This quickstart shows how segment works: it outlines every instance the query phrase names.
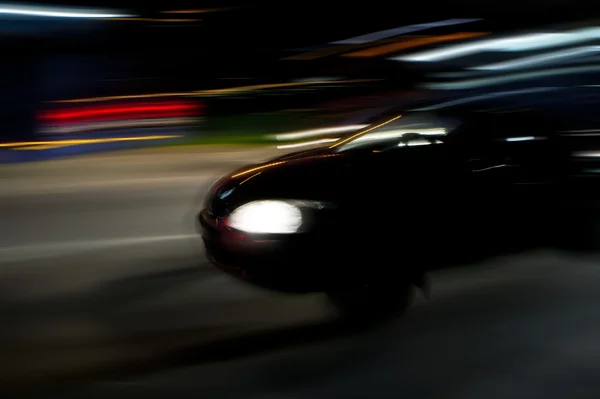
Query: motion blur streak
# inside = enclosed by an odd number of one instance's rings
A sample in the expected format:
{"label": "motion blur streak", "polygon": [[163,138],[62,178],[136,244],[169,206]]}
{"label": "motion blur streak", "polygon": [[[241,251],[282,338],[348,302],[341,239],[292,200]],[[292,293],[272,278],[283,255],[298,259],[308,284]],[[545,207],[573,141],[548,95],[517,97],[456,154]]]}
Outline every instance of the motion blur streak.
{"label": "motion blur streak", "polygon": [[442,144],[442,141],[438,140],[431,141],[423,140],[417,140],[407,143],[400,143],[399,142],[398,147],[406,147],[421,146],[437,144]]}
{"label": "motion blur streak", "polygon": [[499,98],[518,95],[532,93],[540,93],[558,89],[554,87],[539,87],[537,88],[527,89],[508,91],[497,92],[474,96],[468,97],[462,97],[459,99],[446,102],[425,107],[417,108],[416,111],[428,111],[446,108],[447,107],[461,104],[465,104],[476,101],[490,99]]}
{"label": "motion blur streak", "polygon": [[506,141],[509,142],[528,141],[544,139],[543,137],[527,136],[523,136],[525,137],[518,137],[506,138]]}
{"label": "motion blur streak", "polygon": [[355,140],[356,142],[371,141],[380,140],[384,140],[392,138],[400,138],[406,134],[415,133],[426,136],[443,136],[447,134],[446,130],[442,128],[437,129],[399,129],[386,132],[375,133],[366,135],[359,137]]}
{"label": "motion blur streak", "polygon": [[71,18],[111,18],[134,17],[134,15],[130,15],[104,12],[105,13],[97,12],[79,12],[74,9],[62,9],[42,7],[14,7],[0,6],[0,14],[46,17]]}
{"label": "motion blur streak", "polygon": [[95,249],[126,246],[140,244],[183,240],[196,237],[190,234],[175,234],[173,235],[138,237],[126,237],[106,239],[79,241],[55,242],[44,244],[15,246],[6,248],[0,248],[0,256],[5,260],[10,260],[14,261],[27,259],[44,258],[48,256],[55,256],[67,253],[72,253],[83,252]]}
{"label": "motion blur streak", "polygon": [[159,103],[157,104],[152,104],[129,106],[116,106],[94,107],[86,108],[79,110],[69,110],[49,111],[41,115],[41,119],[50,121],[76,119],[103,116],[114,116],[150,113],[161,111],[186,111],[198,108],[196,104],[182,103]]}
{"label": "motion blur streak", "polygon": [[362,131],[343,140],[332,145],[331,148],[334,148],[340,146],[345,143],[350,141],[361,135],[378,128],[388,124],[402,117],[402,115],[399,115],[384,122],[380,124],[374,126],[364,131]]}
{"label": "motion blur streak", "polygon": [[51,145],[37,145],[33,146],[17,147],[11,148],[11,150],[16,151],[39,151],[43,150],[61,148],[71,146],[71,144],[55,144]]}
{"label": "motion blur streak", "polygon": [[[279,161],[270,163],[252,168],[238,173],[231,176],[231,178],[235,178],[252,173],[258,171],[287,163],[289,161],[283,160],[285,161]],[[326,155],[310,156],[303,159],[320,158],[326,158],[339,156],[341,154],[328,154]]]}
{"label": "motion blur streak", "polygon": [[307,142],[297,143],[293,144],[281,145],[277,146],[278,149],[287,149],[301,147],[306,146],[323,144],[327,143],[331,143],[339,140],[339,138],[333,138],[329,139],[324,139]]}
{"label": "motion blur streak", "polygon": [[450,59],[476,54],[485,51],[510,52],[540,50],[540,49],[556,47],[582,42],[595,40],[600,38],[600,28],[586,28],[564,33],[537,33],[504,38],[499,38],[479,41],[472,43],[452,46],[405,56],[399,56],[391,59],[399,61],[428,62],[444,61]]}
{"label": "motion blur streak", "polygon": [[562,135],[575,136],[595,136],[600,135],[600,131],[596,129],[587,129],[583,130],[570,130],[565,132],[567,133]]}
{"label": "motion blur streak", "polygon": [[43,127],[41,130],[42,133],[56,133],[60,134],[98,130],[103,129],[114,129],[119,128],[142,127],[171,126],[192,124],[199,121],[197,118],[189,118],[183,117],[181,118],[155,119],[120,120],[116,121],[96,122],[63,126],[55,126]]}
{"label": "motion blur streak", "polygon": [[4,147],[4,148],[28,146],[47,145],[76,145],[100,143],[106,143],[119,142],[132,141],[155,140],[178,138],[184,137],[180,135],[156,135],[154,136],[126,137],[95,139],[83,139],[63,140],[24,142],[4,143],[0,143],[0,148]]}
{"label": "motion blur streak", "polygon": [[76,103],[97,102],[101,102],[117,100],[144,99],[150,98],[173,97],[177,97],[190,96],[194,95],[194,92],[172,92],[170,93],[156,93],[152,94],[130,95],[113,96],[97,97],[76,99],[62,100],[50,101],[50,103]]}
{"label": "motion blur streak", "polygon": [[553,76],[568,75],[573,74],[593,72],[600,72],[600,66],[582,66],[580,67],[560,68],[554,69],[515,74],[502,77],[482,78],[478,79],[466,80],[457,82],[439,83],[429,83],[424,85],[426,88],[440,90],[456,90],[477,88],[525,80],[540,78],[545,78]]}
{"label": "motion blur streak", "polygon": [[379,40],[395,36],[429,29],[439,27],[456,25],[479,21],[481,19],[449,19],[440,21],[422,24],[411,25],[385,30],[371,33],[339,41],[332,42],[332,44],[360,44]]}
{"label": "motion blur streak", "polygon": [[371,46],[371,44],[348,44],[346,45],[339,45],[316,50],[282,58],[282,60],[311,60],[329,56],[346,52],[360,49]]}
{"label": "motion blur streak", "polygon": [[[275,88],[290,87],[312,85],[332,84],[333,82],[329,80],[323,81],[317,80],[319,81],[306,81],[292,82],[268,84],[254,85],[239,87],[200,91],[195,92],[196,95],[214,95],[236,93],[247,91],[266,89]],[[336,83],[359,83],[379,81],[382,79],[352,79],[350,80],[340,80],[334,82]]]}
{"label": "motion blur streak", "polygon": [[119,21],[137,21],[158,22],[197,22],[201,20],[199,19],[167,19],[149,18],[125,17],[123,18],[105,18],[107,19]]}
{"label": "motion blur streak", "polygon": [[545,64],[556,61],[564,61],[564,60],[596,53],[600,52],[600,46],[585,46],[587,47],[582,47],[549,53],[521,58],[514,60],[485,65],[471,68],[469,69],[478,70],[506,70],[526,68],[541,64]]}
{"label": "motion blur streak", "polygon": [[361,124],[363,125],[353,125],[332,127],[315,129],[308,130],[289,133],[284,133],[276,135],[275,136],[276,139],[281,141],[299,139],[312,137],[325,135],[335,133],[339,133],[356,131],[364,128],[369,125]]}
{"label": "motion blur streak", "polygon": [[519,51],[519,45],[535,43],[539,46],[551,47],[555,45],[555,40],[565,34],[529,34],[531,35],[518,36],[511,38],[492,39],[484,41],[448,47],[415,54],[407,56],[398,56],[391,59],[400,61],[429,62],[443,61],[454,58],[462,57],[479,53],[485,51]]}
{"label": "motion blur streak", "polygon": [[169,102],[125,104],[116,104],[105,106],[90,106],[78,108],[51,110],[41,112],[38,118],[40,127],[39,131],[44,134],[55,133],[63,134],[106,129],[118,129],[134,127],[148,127],[193,124],[199,121],[197,117],[201,115],[202,104],[180,101],[173,101]]}
{"label": "motion blur streak", "polygon": [[466,39],[488,35],[490,32],[459,32],[459,33],[437,36],[421,38],[386,44],[374,48],[370,48],[342,55],[345,57],[376,57],[412,48],[438,43]]}
{"label": "motion blur streak", "polygon": [[[205,96],[238,93],[247,91],[276,88],[313,85],[332,84],[332,81],[304,81],[302,82],[291,82],[270,84],[243,86],[221,89],[184,92],[158,93],[150,94],[130,95],[116,96],[96,97],[76,99],[51,101],[53,103],[72,103],[95,102],[99,102],[117,100],[136,99],[168,97],[200,96],[205,95]],[[336,80],[335,83],[363,83],[380,81],[383,79],[353,79],[349,80]]]}
{"label": "motion blur streak", "polygon": [[163,11],[160,13],[167,14],[193,14],[210,13],[228,11],[235,9],[235,7],[220,7],[218,8],[213,8],[197,9],[179,10],[175,10]]}
{"label": "motion blur streak", "polygon": [[264,165],[246,170],[237,174],[230,176],[233,178],[235,178],[257,171],[271,167],[283,164],[287,162],[288,161],[277,161],[279,162],[275,162]]}
{"label": "motion blur streak", "polygon": [[587,151],[585,152],[578,152],[573,154],[573,156],[577,157],[588,158],[599,158],[600,156],[600,151]]}
{"label": "motion blur streak", "polygon": [[143,113],[135,114],[135,113],[124,115],[110,115],[94,118],[70,119],[46,122],[53,125],[59,125],[63,126],[67,124],[80,123],[107,122],[124,121],[134,119],[147,119],[170,118],[174,118],[189,117],[197,115],[197,113],[192,111],[168,111],[164,112]]}

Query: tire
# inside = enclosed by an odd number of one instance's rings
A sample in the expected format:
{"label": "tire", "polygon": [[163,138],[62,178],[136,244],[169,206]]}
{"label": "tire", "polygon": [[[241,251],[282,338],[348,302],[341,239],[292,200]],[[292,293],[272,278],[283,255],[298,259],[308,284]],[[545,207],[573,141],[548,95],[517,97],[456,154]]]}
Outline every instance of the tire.
{"label": "tire", "polygon": [[343,319],[347,321],[362,323],[375,323],[389,321],[404,314],[412,301],[414,290],[412,284],[381,282],[363,283],[346,284],[335,289],[325,292],[329,301],[335,308]]}

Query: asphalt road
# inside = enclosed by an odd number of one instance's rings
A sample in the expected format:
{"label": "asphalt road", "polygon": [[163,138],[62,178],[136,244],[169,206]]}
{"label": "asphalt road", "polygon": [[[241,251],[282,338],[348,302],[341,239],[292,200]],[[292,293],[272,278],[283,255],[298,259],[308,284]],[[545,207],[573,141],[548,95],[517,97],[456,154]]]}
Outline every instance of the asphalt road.
{"label": "asphalt road", "polygon": [[600,390],[600,317],[596,314],[600,304],[600,255],[539,251],[491,259],[479,265],[433,273],[431,299],[418,296],[405,318],[378,330],[355,332],[336,324],[320,295],[295,296],[281,295],[245,286],[214,270],[205,260],[191,220],[201,196],[217,175],[242,163],[266,157],[270,152],[223,152],[217,153],[128,154],[3,168],[0,172],[0,297],[0,386],[8,392],[2,397],[41,397],[45,398],[186,397],[227,398],[540,398],[593,398]]}

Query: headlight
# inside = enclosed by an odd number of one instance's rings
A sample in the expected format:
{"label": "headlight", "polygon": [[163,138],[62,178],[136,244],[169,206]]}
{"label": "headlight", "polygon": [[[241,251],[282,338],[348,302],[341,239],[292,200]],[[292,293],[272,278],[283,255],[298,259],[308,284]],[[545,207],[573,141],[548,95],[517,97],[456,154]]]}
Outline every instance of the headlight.
{"label": "headlight", "polygon": [[301,226],[303,221],[302,212],[300,208],[292,203],[283,201],[273,200],[262,200],[248,203],[241,206],[234,210],[228,219],[230,226],[238,230],[253,233],[263,233],[286,234],[296,233]]}

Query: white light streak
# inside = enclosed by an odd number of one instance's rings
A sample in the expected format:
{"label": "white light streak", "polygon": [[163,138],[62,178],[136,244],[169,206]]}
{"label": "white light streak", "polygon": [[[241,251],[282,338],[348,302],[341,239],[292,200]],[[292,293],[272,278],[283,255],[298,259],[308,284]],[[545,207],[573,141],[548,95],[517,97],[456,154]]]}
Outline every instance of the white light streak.
{"label": "white light streak", "polygon": [[281,145],[277,146],[278,149],[285,149],[296,148],[306,146],[323,144],[327,143],[331,143],[339,140],[339,138],[333,138],[329,139],[324,139],[307,142],[297,143],[293,144]]}
{"label": "white light streak", "polygon": [[583,66],[581,67],[575,67],[536,71],[515,74],[502,77],[481,78],[479,79],[465,80],[456,82],[436,83],[431,83],[424,85],[426,88],[438,90],[456,90],[469,89],[514,82],[525,80],[539,79],[554,76],[593,72],[600,72],[600,66]]}
{"label": "white light streak", "polygon": [[516,137],[506,138],[506,141],[509,142],[528,141],[536,140],[536,137],[532,136],[527,136],[525,137]]}
{"label": "white light streak", "polygon": [[447,129],[439,128],[437,129],[401,129],[393,130],[385,132],[369,133],[354,140],[352,143],[356,143],[365,141],[369,141],[386,140],[391,139],[400,138],[407,134],[418,134],[426,136],[443,136],[447,134]]}
{"label": "white light streak", "polygon": [[449,19],[428,23],[411,25],[375,32],[339,41],[333,42],[331,44],[341,45],[350,44],[359,44],[371,42],[395,36],[419,31],[444,26],[449,26],[479,21],[481,19]]}
{"label": "white light streak", "polygon": [[448,46],[443,48],[426,51],[404,56],[393,57],[391,60],[415,62],[437,62],[476,54],[484,51],[507,52],[529,51],[562,46],[600,39],[600,28],[594,27],[559,33],[536,33],[516,36],[505,38],[485,39],[470,43],[460,44]]}
{"label": "white light streak", "polygon": [[0,6],[0,14],[13,15],[43,17],[70,18],[115,18],[134,17],[134,15],[130,15],[104,12],[91,12],[91,9],[87,12],[79,11],[74,11],[77,9],[65,9],[41,7],[26,7],[8,6]]}
{"label": "white light streak", "polygon": [[324,128],[314,129],[289,133],[284,133],[275,135],[275,138],[280,141],[300,139],[311,137],[327,135],[327,134],[340,133],[357,131],[364,128],[368,126],[366,123],[361,125],[355,125],[339,126]]}
{"label": "white light streak", "polygon": [[572,155],[576,157],[589,158],[599,158],[600,156],[600,151],[587,151],[585,152],[577,152]]}
{"label": "white light streak", "polygon": [[532,56],[520,58],[519,59],[496,63],[470,68],[473,70],[486,70],[495,71],[504,70],[519,69],[561,60],[569,59],[586,55],[600,52],[600,46],[585,46],[587,47],[582,47]]}
{"label": "white light streak", "polygon": [[545,91],[557,90],[553,87],[540,87],[538,88],[509,91],[489,93],[481,95],[463,98],[433,105],[416,109],[416,111],[429,111],[446,108],[447,107],[478,101],[488,99],[499,98],[507,96],[518,95],[532,93],[547,92]]}

